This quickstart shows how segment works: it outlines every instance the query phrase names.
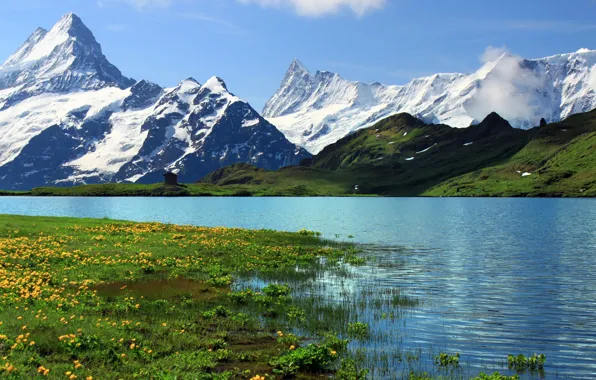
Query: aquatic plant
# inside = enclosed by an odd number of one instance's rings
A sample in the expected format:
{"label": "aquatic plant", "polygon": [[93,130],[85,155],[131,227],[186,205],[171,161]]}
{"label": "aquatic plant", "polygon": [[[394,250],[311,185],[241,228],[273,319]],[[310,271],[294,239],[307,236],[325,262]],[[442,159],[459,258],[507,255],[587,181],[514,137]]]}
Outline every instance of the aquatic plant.
{"label": "aquatic plant", "polygon": [[526,357],[522,354],[515,356],[511,354],[508,357],[508,363],[510,369],[514,369],[518,371],[523,371],[528,370],[532,371],[543,370],[546,361],[546,357],[543,353],[539,355],[535,353],[531,357]]}
{"label": "aquatic plant", "polygon": [[460,354],[456,353],[452,355],[450,355],[446,353],[441,353],[435,357],[435,364],[436,364],[442,367],[453,366],[457,367],[459,364],[460,358]]}
{"label": "aquatic plant", "polygon": [[356,323],[352,323],[348,324],[347,332],[350,337],[355,338],[363,339],[368,337],[370,333],[370,328],[368,324],[361,322],[354,322]]}
{"label": "aquatic plant", "polygon": [[472,379],[473,380],[519,380],[519,376],[515,375],[509,376],[503,375],[498,372],[494,372],[494,373],[489,375],[484,373],[481,373],[477,376]]}
{"label": "aquatic plant", "polygon": [[367,369],[360,368],[353,359],[346,359],[342,360],[340,369],[335,373],[335,379],[342,380],[365,380],[369,372]]}

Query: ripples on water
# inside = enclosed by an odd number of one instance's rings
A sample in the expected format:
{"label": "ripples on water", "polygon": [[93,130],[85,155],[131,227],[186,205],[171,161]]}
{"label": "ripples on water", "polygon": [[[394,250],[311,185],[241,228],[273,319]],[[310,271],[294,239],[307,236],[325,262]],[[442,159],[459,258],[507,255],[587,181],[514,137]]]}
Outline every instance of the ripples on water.
{"label": "ripples on water", "polygon": [[[105,217],[142,221],[157,221],[184,224],[291,230],[306,228],[323,232],[326,237],[355,235],[358,242],[364,243],[368,255],[372,258],[369,265],[353,269],[347,279],[338,280],[330,275],[320,277],[319,296],[331,302],[339,295],[351,295],[353,301],[358,303],[358,295],[371,289],[401,289],[409,295],[422,301],[421,305],[406,309],[393,320],[381,317],[371,308],[357,308],[359,319],[370,322],[376,329],[376,341],[360,343],[376,355],[375,362],[386,368],[403,367],[408,359],[393,357],[399,354],[422,357],[407,364],[410,368],[433,372],[432,356],[440,352],[460,352],[465,369],[461,376],[474,375],[480,370],[505,372],[507,354],[545,353],[547,357],[546,378],[596,378],[596,200],[530,199],[430,199],[284,198],[0,198],[0,213],[89,217]],[[391,377],[379,367],[375,377]]]}

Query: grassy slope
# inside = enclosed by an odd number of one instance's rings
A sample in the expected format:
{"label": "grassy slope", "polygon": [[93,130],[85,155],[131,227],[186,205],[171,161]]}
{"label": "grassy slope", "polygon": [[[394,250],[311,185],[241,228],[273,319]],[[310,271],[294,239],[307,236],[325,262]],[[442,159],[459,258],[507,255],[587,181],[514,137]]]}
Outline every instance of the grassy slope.
{"label": "grassy slope", "polygon": [[[434,196],[557,196],[596,197],[596,111],[573,116],[563,122],[552,124],[546,127],[530,131],[532,139],[524,148],[507,160],[497,165],[487,167],[477,171],[453,178],[427,191],[423,195]],[[529,176],[522,177],[521,173],[533,173]]]}
{"label": "grassy slope", "polygon": [[[297,326],[299,322],[284,317],[293,302],[291,297],[243,292],[230,295],[230,283],[245,273],[295,273],[296,266],[306,267],[314,265],[317,257],[339,258],[345,254],[345,250],[321,247],[325,243],[308,234],[217,228],[207,228],[83,219],[9,216],[0,216],[0,356],[4,357],[0,370],[0,377],[19,379],[32,378],[45,371],[49,378],[155,378],[248,379],[257,374],[271,374],[277,359],[290,355],[307,355],[310,350],[317,350],[317,360],[337,361],[337,354],[323,342],[321,348],[300,348],[302,339],[289,335],[280,340],[275,332]],[[307,372],[297,377],[310,378]],[[289,350],[290,344],[297,347],[295,351]]]}
{"label": "grassy slope", "polygon": [[199,184],[208,184],[217,186],[224,189],[234,187],[252,195],[273,196],[297,196],[308,195],[312,196],[333,195],[345,195],[353,192],[355,176],[337,172],[333,172],[314,168],[300,167],[289,167],[274,171],[263,170],[247,164],[237,164],[216,171],[203,178]]}
{"label": "grassy slope", "polygon": [[387,195],[415,196],[428,188],[456,175],[463,174],[506,159],[521,149],[527,142],[527,133],[512,128],[497,115],[492,115],[479,125],[465,129],[457,129],[442,125],[427,125],[409,115],[404,114],[391,117],[370,128],[362,130],[328,147],[313,159],[313,167],[345,173],[357,178],[357,182],[363,192]]}

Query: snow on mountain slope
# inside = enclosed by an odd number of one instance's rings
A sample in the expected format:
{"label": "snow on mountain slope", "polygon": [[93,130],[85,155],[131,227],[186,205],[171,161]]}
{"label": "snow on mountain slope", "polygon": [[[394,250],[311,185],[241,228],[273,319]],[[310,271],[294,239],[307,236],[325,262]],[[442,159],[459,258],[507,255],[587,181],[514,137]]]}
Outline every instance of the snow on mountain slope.
{"label": "snow on mountain slope", "polygon": [[[111,87],[99,90],[69,94],[44,94],[24,100],[15,105],[0,112],[0,153],[0,166],[14,159],[29,142],[32,138],[47,128],[59,124],[72,127],[79,127],[82,121],[90,119],[107,110],[115,102],[122,98],[126,91]],[[84,120],[78,120],[73,114],[78,111],[86,114]]]}
{"label": "snow on mountain slope", "polygon": [[314,74],[308,71],[303,64],[296,60],[290,66],[279,89],[267,103],[261,114],[282,131],[290,141],[315,153],[357,129],[367,127],[392,114],[407,112],[429,122],[449,124],[455,127],[467,127],[495,111],[507,119],[516,127],[527,128],[537,125],[543,116],[547,121],[557,121],[575,113],[588,111],[596,107],[596,89],[592,78],[596,77],[596,51],[582,49],[575,53],[559,55],[540,59],[528,60],[504,53],[489,57],[477,72],[470,74],[441,74],[415,79],[404,85],[367,84],[345,80],[337,74],[318,71]]}
{"label": "snow on mountain slope", "polygon": [[48,32],[39,27],[27,40],[0,68],[0,189],[27,189],[38,186],[129,181],[137,182],[161,182],[164,169],[179,172],[181,181],[196,181],[206,174],[223,166],[239,162],[248,162],[267,169],[275,169],[298,162],[310,154],[288,141],[281,132],[263,118],[246,102],[229,92],[222,78],[212,77],[203,86],[190,77],[174,88],[166,89],[146,81],[135,82],[125,77],[106,59],[93,35],[75,14],[67,14]]}

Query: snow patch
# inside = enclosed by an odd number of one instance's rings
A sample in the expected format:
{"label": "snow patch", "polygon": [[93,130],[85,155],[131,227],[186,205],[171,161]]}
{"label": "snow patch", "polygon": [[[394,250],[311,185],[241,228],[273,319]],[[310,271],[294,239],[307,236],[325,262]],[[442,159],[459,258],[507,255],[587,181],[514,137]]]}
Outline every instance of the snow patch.
{"label": "snow patch", "polygon": [[405,161],[412,161],[416,158],[414,157],[410,157],[405,159],[407,160]]}
{"label": "snow patch", "polygon": [[473,142],[468,142],[470,143],[465,143],[462,145],[466,146],[469,146],[473,144]]}
{"label": "snow patch", "polygon": [[421,151],[416,152],[417,154],[424,153],[428,151],[433,148],[433,147],[437,145],[437,143],[435,143],[435,144]]}
{"label": "snow patch", "polygon": [[592,68],[590,73],[590,77],[589,82],[593,90],[596,92],[596,63]]}
{"label": "snow patch", "polygon": [[257,118],[258,119],[248,120],[243,120],[242,125],[242,127],[251,127],[259,124],[260,120]]}
{"label": "snow patch", "polygon": [[531,176],[533,174],[529,172],[524,172],[524,173],[520,175],[523,177]]}

